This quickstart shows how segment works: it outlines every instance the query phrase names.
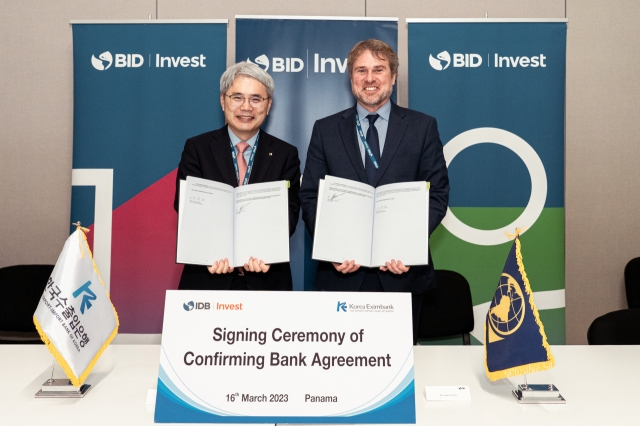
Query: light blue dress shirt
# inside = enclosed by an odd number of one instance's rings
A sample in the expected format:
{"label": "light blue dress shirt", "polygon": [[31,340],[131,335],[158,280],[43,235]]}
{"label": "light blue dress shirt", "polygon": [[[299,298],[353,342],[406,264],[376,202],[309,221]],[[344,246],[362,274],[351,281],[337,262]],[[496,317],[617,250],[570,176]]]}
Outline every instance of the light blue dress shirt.
{"label": "light blue dress shirt", "polygon": [[[259,133],[259,130],[256,134],[246,141],[250,146],[245,150],[243,154],[246,164],[248,165],[252,150],[254,149],[255,143]],[[237,156],[239,153],[239,149],[235,146],[242,140],[237,136],[228,128],[228,132],[231,142],[234,146]]]}
{"label": "light blue dress shirt", "polygon": [[[380,148],[380,157],[381,159],[385,143],[391,108],[391,103],[389,99],[388,101],[375,112],[371,113],[358,103],[357,103],[356,108],[363,132],[366,136],[369,125],[369,121],[366,117],[370,114],[379,114],[380,117],[374,123],[378,133]],[[358,141],[363,163],[366,167],[365,161],[371,161],[367,158],[365,158],[366,151],[361,139],[356,128],[356,137]]]}

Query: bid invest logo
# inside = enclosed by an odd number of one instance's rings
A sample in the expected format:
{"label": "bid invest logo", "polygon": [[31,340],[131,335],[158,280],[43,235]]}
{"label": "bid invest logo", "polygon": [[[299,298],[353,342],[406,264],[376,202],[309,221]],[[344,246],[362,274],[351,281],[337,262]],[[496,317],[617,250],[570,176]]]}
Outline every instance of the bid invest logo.
{"label": "bid invest logo", "polygon": [[332,57],[321,57],[319,53],[315,53],[311,52],[307,49],[303,57],[278,57],[274,56],[270,58],[265,54],[256,57],[252,60],[248,57],[246,61],[257,65],[266,71],[273,73],[285,72],[288,73],[299,73],[306,69],[307,77],[309,73],[333,73],[344,74],[347,70],[347,58]]}
{"label": "bid invest logo", "polygon": [[[486,67],[493,68],[547,68],[547,56],[543,54],[539,54],[530,56],[525,55],[503,56],[498,53],[486,53]],[[431,53],[429,56],[429,63],[434,70],[441,71],[447,69],[451,64],[453,68],[477,68],[483,65],[483,56],[477,53],[455,53],[451,54],[447,51],[442,51],[434,57]]]}
{"label": "bid invest logo", "polygon": [[[268,71],[269,69],[270,62],[268,57],[264,54],[261,55],[255,58],[253,62],[252,62],[248,57],[246,62],[253,63],[257,64],[258,66],[263,67],[264,71]],[[280,59],[282,58],[277,58]]]}
{"label": "bid invest logo", "polygon": [[441,71],[449,67],[451,60],[450,54],[446,50],[437,54],[435,59],[430,53],[429,62],[432,67],[436,70]]}
{"label": "bid invest logo", "polygon": [[[115,62],[114,66],[117,68],[121,68],[125,67],[130,68],[140,68],[144,63],[144,57],[139,54],[123,54],[117,53],[115,56]],[[112,63],[114,62],[113,55],[108,51],[101,53],[96,59],[95,55],[92,55],[91,60],[93,67],[99,71],[103,71],[111,67]]]}
{"label": "bid invest logo", "polygon": [[451,63],[455,68],[459,67],[474,68],[479,67],[483,63],[482,56],[476,53],[455,53],[451,56],[446,50],[437,54],[435,58],[431,55],[429,57],[429,62],[432,68],[439,71],[447,69]]}
{"label": "bid invest logo", "polygon": [[[103,71],[109,69],[113,63],[114,68],[141,68],[145,63],[145,58],[142,54],[136,53],[117,53],[112,55],[109,51],[105,51],[97,56],[91,55],[91,63],[96,70]],[[206,56],[202,54],[191,56],[164,56],[158,53],[153,54],[148,54],[147,68],[206,68]],[[268,58],[267,60],[267,69],[268,67]]]}
{"label": "bid invest logo", "polygon": [[91,60],[93,67],[98,70],[102,71],[107,69],[112,66],[113,58],[110,52],[106,51],[98,55],[98,59],[94,56],[96,55],[92,55]]}

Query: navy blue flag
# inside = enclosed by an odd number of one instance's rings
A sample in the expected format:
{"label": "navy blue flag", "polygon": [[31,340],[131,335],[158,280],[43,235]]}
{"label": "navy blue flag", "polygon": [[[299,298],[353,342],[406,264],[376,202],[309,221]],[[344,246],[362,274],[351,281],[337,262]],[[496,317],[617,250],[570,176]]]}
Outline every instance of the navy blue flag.
{"label": "navy blue flag", "polygon": [[531,373],[548,369],[554,367],[554,360],[535,304],[533,294],[523,265],[519,235],[516,234],[514,243],[510,251],[487,315],[485,323],[485,364],[487,377],[493,381],[503,378]]}

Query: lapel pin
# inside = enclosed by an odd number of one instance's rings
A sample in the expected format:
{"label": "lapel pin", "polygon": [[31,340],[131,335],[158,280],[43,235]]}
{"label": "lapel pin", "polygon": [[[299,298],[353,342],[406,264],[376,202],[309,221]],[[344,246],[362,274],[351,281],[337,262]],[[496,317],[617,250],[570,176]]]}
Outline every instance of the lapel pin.
{"label": "lapel pin", "polygon": [[270,151],[268,155],[271,156],[272,156],[272,153]]}

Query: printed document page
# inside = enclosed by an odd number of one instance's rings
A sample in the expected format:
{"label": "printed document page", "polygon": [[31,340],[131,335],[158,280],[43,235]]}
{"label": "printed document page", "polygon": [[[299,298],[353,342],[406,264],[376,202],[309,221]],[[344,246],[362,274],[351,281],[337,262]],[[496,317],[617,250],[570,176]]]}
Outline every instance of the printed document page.
{"label": "printed document page", "polygon": [[289,262],[289,234],[287,181],[277,181],[240,186],[235,189],[235,206],[234,211],[235,217],[234,228],[235,242],[233,266],[242,266],[252,257],[262,260],[267,264]]}
{"label": "printed document page", "polygon": [[179,180],[179,197],[178,218],[178,222],[177,237],[179,241],[180,235],[182,223],[184,207],[184,195],[186,191],[186,180]]}
{"label": "printed document page", "polygon": [[376,189],[372,257],[372,267],[378,267],[393,259],[402,261],[404,265],[423,265],[428,264],[428,207],[429,193],[426,182],[406,182],[381,186]]}
{"label": "printed document page", "polygon": [[341,263],[346,260],[353,260],[363,266],[369,266],[371,261],[371,252],[374,198],[374,188],[366,184],[327,175],[319,189],[312,259]]}
{"label": "printed document page", "polygon": [[233,187],[222,183],[188,176],[186,182],[186,190],[180,192],[180,198],[184,197],[184,201],[180,203],[181,208],[179,222],[177,251],[176,262],[211,266],[215,261],[226,258],[233,262],[233,204],[234,196]]}

